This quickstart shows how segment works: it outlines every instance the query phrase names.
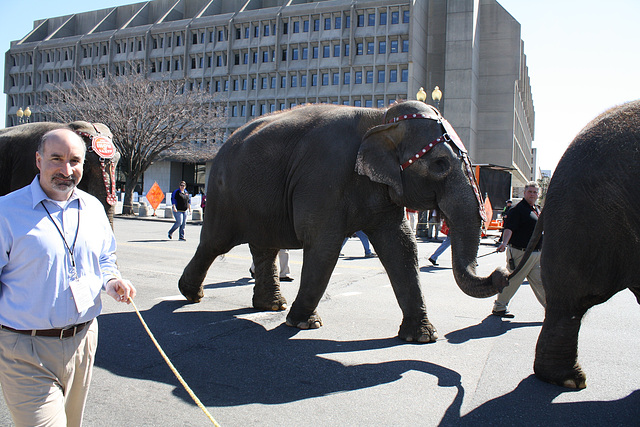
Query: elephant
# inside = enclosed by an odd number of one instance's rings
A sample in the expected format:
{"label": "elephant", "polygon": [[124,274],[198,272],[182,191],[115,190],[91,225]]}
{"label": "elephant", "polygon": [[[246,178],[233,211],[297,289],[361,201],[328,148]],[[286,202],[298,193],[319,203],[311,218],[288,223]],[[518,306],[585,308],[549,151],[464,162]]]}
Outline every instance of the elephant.
{"label": "elephant", "polygon": [[527,249],[528,253],[543,238],[541,249],[541,276],[546,295],[545,319],[537,341],[534,365],[535,375],[544,381],[569,388],[582,389],[586,387],[586,376],[578,361],[577,353],[579,332],[582,318],[591,307],[606,301],[621,290],[630,289],[640,304],[640,268],[636,262],[640,249],[640,192],[637,181],[640,174],[640,99],[611,109],[594,118],[572,141],[558,163],[548,187],[542,212]]}
{"label": "elephant", "polygon": [[435,108],[418,101],[397,102],[387,109],[378,109],[322,104],[309,104],[259,117],[236,130],[222,147],[212,163],[207,190],[207,213],[196,252],[185,268],[178,284],[180,292],[191,302],[199,302],[204,295],[202,283],[213,260],[239,244],[248,243],[255,263],[255,282],[252,302],[254,309],[280,311],[288,307],[282,294],[274,262],[279,248],[303,249],[303,264],[299,291],[286,317],[286,325],[304,329],[319,328],[323,323],[316,310],[338,260],[343,239],[360,230],[366,233],[387,273],[403,316],[398,336],[405,341],[430,342],[437,340],[436,328],[429,321],[420,285],[416,240],[403,214],[403,206],[416,210],[438,208],[444,213],[451,230],[454,275],[460,288],[469,295],[480,298],[496,295],[507,283],[507,271],[500,267],[485,278],[477,276],[475,270],[481,229],[480,200],[464,147],[450,125]]}
{"label": "elephant", "polygon": [[99,123],[91,123],[84,121],[78,121],[67,124],[50,122],[40,122],[24,124],[0,130],[0,196],[30,184],[38,172],[35,160],[35,154],[41,138],[48,131],[60,128],[69,128],[80,136],[86,142],[87,150],[83,176],[78,187],[98,198],[103,205],[112,226],[116,200],[115,191],[115,169],[120,156],[112,142],[112,133],[106,125]]}

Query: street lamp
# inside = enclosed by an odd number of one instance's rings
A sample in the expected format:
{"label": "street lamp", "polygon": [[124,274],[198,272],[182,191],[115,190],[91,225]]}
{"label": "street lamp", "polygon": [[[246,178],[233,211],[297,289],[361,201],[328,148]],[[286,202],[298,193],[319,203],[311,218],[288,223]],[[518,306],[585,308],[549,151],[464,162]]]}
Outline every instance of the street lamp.
{"label": "street lamp", "polygon": [[18,119],[18,124],[28,123],[32,112],[31,111],[29,107],[27,106],[24,111],[21,106],[18,110],[17,109],[16,115]]}
{"label": "street lamp", "polygon": [[432,99],[435,103],[436,108],[440,109],[439,108],[439,103],[442,98],[442,92],[437,85],[431,93]]}
{"label": "street lamp", "polygon": [[420,88],[416,95],[416,98],[418,101],[425,102],[426,100],[427,95],[422,86]]}

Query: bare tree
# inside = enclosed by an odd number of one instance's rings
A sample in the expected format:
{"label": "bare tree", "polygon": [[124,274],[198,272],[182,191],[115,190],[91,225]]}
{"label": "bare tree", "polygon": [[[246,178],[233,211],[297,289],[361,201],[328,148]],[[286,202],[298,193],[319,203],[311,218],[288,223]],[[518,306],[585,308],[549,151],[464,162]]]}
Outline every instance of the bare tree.
{"label": "bare tree", "polygon": [[123,214],[133,214],[132,199],[134,189],[141,176],[153,162],[167,156],[192,163],[213,159],[220,146],[225,122],[224,109],[215,95],[187,80],[149,79],[142,73],[133,73],[97,79],[85,79],[78,75],[70,88],[57,87],[49,93],[49,101],[41,111],[56,121],[68,122],[78,120],[104,123],[110,128],[114,136],[114,143],[121,154],[120,169],[125,178]]}

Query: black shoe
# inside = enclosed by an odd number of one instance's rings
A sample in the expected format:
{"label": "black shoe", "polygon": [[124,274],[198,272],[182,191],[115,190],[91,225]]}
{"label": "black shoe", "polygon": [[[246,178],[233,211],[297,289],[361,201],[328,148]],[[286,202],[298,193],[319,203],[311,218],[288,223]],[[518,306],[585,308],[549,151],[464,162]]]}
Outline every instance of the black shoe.
{"label": "black shoe", "polygon": [[278,279],[282,282],[291,282],[295,280],[292,277],[288,276],[283,276],[285,277],[281,277]]}
{"label": "black shoe", "polygon": [[369,253],[367,253],[363,256],[366,258],[373,258],[377,256],[375,253],[371,252]]}
{"label": "black shoe", "polygon": [[179,238],[180,241],[186,241],[186,238]]}
{"label": "black shoe", "polygon": [[494,311],[496,310],[492,311],[492,315],[503,318],[513,318],[516,316],[506,310]]}
{"label": "black shoe", "polygon": [[438,266],[439,264],[434,259],[430,257],[428,260],[433,266]]}
{"label": "black shoe", "polygon": [[171,239],[172,239],[172,237],[171,233],[168,233],[168,238]]}

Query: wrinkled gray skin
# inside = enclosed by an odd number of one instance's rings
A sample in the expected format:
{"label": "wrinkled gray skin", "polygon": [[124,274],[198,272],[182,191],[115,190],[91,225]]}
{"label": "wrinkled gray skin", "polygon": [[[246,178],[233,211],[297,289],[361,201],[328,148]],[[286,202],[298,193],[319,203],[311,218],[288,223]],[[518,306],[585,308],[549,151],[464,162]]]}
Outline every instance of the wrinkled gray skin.
{"label": "wrinkled gray skin", "polygon": [[363,230],[369,237],[389,277],[404,317],[398,335],[406,341],[431,342],[437,338],[436,330],[428,320],[419,281],[416,241],[404,218],[402,205],[419,211],[438,207],[444,213],[451,230],[454,274],[461,289],[473,297],[487,297],[497,293],[506,285],[506,272],[500,269],[487,278],[475,276],[475,269],[481,222],[476,198],[463,169],[463,163],[448,143],[438,144],[425,156],[403,171],[399,166],[427,144],[443,134],[442,125],[436,121],[437,111],[423,103],[412,101],[393,105],[386,113],[386,120],[408,113],[423,113],[435,119],[404,120],[394,124],[385,124],[385,110],[329,105],[308,105],[261,117],[237,130],[221,149],[213,163],[208,185],[207,213],[196,253],[185,269],[179,281],[179,289],[189,301],[198,302],[203,296],[202,282],[212,261],[237,245],[248,242],[256,265],[256,283],[254,288],[253,305],[258,310],[284,310],[288,306],[280,292],[275,260],[279,248],[304,248],[301,283],[298,294],[287,317],[287,324],[303,329],[320,327],[322,323],[316,311],[338,259],[343,239],[358,230]]}
{"label": "wrinkled gray skin", "polygon": [[640,264],[638,260],[640,249],[640,100],[606,111],[586,126],[570,145],[561,159],[550,182],[541,219],[532,240],[544,230],[541,258],[542,277],[547,303],[544,323],[537,344],[534,371],[538,377],[548,382],[571,388],[586,388],[586,377],[577,360],[578,337],[582,317],[591,307],[606,301],[619,291],[629,288],[640,302]]}
{"label": "wrinkled gray skin", "polygon": [[[36,166],[35,155],[41,137],[50,130],[61,128],[67,128],[97,135],[96,131],[90,123],[82,121],[78,121],[67,124],[48,122],[39,122],[20,125],[0,130],[0,196],[30,184],[39,171]],[[110,222],[113,226],[114,207],[108,204],[106,200],[107,192],[105,186],[99,158],[91,149],[91,139],[81,136],[87,145],[87,152],[84,167],[83,177],[77,187],[93,195],[102,202]],[[104,124],[94,123],[101,135],[112,137],[111,131]],[[119,152],[111,161],[116,164],[120,157]]]}

